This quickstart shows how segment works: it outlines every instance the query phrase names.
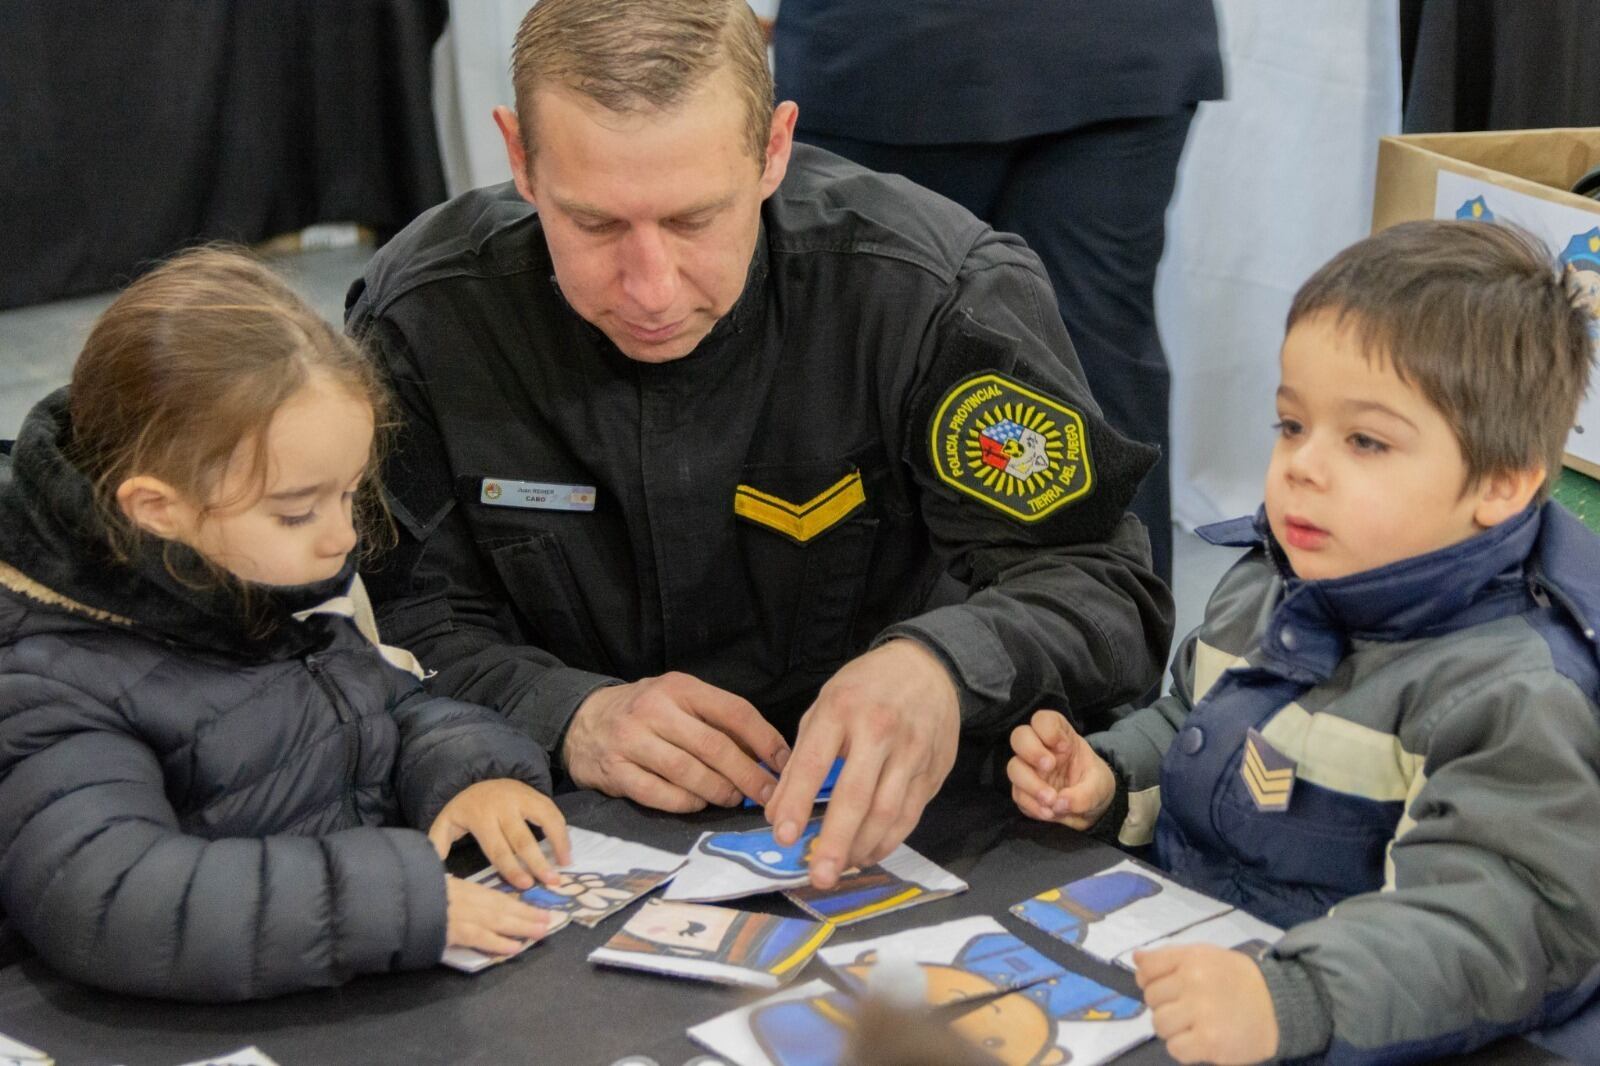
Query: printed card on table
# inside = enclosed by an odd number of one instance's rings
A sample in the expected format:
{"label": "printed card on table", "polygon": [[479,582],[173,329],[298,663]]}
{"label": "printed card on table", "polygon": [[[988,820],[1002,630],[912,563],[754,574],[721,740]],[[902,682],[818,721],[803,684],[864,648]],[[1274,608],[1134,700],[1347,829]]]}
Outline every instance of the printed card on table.
{"label": "printed card on table", "polygon": [[254,1046],[250,1046],[220,1057],[206,1059],[187,1064],[185,1066],[277,1066],[277,1063]]}
{"label": "printed card on table", "polygon": [[[569,825],[572,863],[557,868],[562,881],[553,887],[540,883],[520,893],[522,899],[535,907],[553,913],[552,923],[544,936],[551,935],[572,920],[590,928],[672,877],[685,860],[680,855]],[[510,957],[489,956],[466,948],[448,948],[442,961],[458,969],[474,972]],[[506,893],[518,892],[489,867],[470,878]],[[548,840],[541,844],[547,856],[553,856]]]}
{"label": "printed card on table", "polygon": [[821,818],[810,820],[794,844],[786,846],[777,843],[770,826],[743,832],[704,833],[691,850],[687,860],[663,895],[670,901],[714,901],[734,899],[788,888],[808,883],[810,853],[821,826]]}
{"label": "printed card on table", "polygon": [[1017,990],[1067,973],[1064,969],[1018,939],[991,916],[977,916],[822,950],[819,955],[855,991],[863,991],[871,984],[873,968],[910,961],[921,969],[925,990],[923,998],[931,1005],[945,1005]]}
{"label": "printed card on table", "polygon": [[854,1000],[822,980],[812,980],[689,1028],[688,1036],[698,1045],[738,1066],[835,1066],[842,1060],[853,1024]]}
{"label": "printed card on table", "polygon": [[1134,970],[1132,958],[1134,951],[1190,944],[1210,944],[1241,952],[1253,958],[1259,958],[1283,936],[1283,931],[1243,911],[1235,909],[1217,917],[1206,920],[1170,936],[1158,939],[1119,955],[1114,961],[1127,970]]}
{"label": "printed card on table", "polygon": [[966,891],[968,884],[939,867],[905,845],[901,845],[878,865],[844,874],[833,889],[821,890],[807,884],[784,891],[785,897],[810,915],[842,927],[873,917],[944,898]]}
{"label": "printed card on table", "polygon": [[1154,1036],[1151,1013],[1141,1001],[1117,992],[1081,975],[1067,973],[975,1007],[949,1023],[953,1031],[1002,1066],[1097,1066]]}
{"label": "printed card on table", "polygon": [[1102,961],[1110,962],[1122,953],[1175,933],[1232,909],[1229,905],[1186,888],[1132,861],[1124,861],[1104,872],[1052,889],[1012,907],[1011,912],[1057,939],[1080,948]]}
{"label": "printed card on table", "polygon": [[824,923],[697,904],[650,900],[628,920],[621,932],[589,955],[590,962],[749,987],[777,988],[793,979],[833,932],[833,926]]}
{"label": "printed card on table", "polygon": [[0,1033],[0,1066],[52,1066],[53,1060],[47,1053]]}

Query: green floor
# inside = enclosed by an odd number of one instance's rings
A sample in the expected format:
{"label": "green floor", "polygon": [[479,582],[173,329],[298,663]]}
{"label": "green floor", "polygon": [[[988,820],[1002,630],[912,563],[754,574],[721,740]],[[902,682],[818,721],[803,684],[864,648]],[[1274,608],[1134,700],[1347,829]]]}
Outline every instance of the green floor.
{"label": "green floor", "polygon": [[1564,468],[1552,492],[1554,498],[1573,512],[1592,530],[1600,534],[1600,482],[1574,470]]}

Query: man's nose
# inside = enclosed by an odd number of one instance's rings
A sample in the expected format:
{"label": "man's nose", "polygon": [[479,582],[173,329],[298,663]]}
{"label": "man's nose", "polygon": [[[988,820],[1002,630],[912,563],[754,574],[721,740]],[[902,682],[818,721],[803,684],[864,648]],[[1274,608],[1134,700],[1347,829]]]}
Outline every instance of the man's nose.
{"label": "man's nose", "polygon": [[[675,302],[678,285],[678,272],[675,258],[658,226],[636,227],[623,242],[621,270],[623,291],[630,301],[646,315],[655,316],[667,314]],[[666,325],[662,323],[646,323],[648,325]]]}

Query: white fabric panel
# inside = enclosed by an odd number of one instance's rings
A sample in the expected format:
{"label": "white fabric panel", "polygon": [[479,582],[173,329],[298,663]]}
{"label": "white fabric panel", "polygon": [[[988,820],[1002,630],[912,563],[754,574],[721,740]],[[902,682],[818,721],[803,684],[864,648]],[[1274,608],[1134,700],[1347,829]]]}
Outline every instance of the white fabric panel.
{"label": "white fabric panel", "polygon": [[1157,280],[1156,305],[1163,342],[1172,364],[1173,512],[1186,527],[1255,511],[1262,496],[1262,479],[1273,440],[1274,400],[1283,321],[1294,291],[1322,262],[1369,231],[1378,137],[1400,130],[1400,83],[1397,0],[1217,0],[1227,78],[1227,100],[1202,104],[1189,137],[1168,222],[1167,248]]}

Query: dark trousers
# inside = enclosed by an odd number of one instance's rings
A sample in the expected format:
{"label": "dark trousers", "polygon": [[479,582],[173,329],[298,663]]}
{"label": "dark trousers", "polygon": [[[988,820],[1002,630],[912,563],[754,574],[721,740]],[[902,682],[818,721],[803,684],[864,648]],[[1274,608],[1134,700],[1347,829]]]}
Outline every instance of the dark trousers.
{"label": "dark trousers", "polygon": [[993,144],[891,145],[820,134],[801,127],[798,138],[881,172],[898,173],[959,203],[997,229],[1019,234],[1042,260],[1055,291],[1062,316],[1095,397],[1110,423],[1127,435],[1160,447],[1161,458],[1140,487],[1131,507],[1149,529],[1157,574],[1171,583],[1171,527],[1169,441],[1169,370],[1156,328],[1153,293],[1156,271],[1164,246],[1164,216],[1174,188],[1178,163],[1193,114],[1192,108],[1174,115],[1111,121],[1018,141]]}

